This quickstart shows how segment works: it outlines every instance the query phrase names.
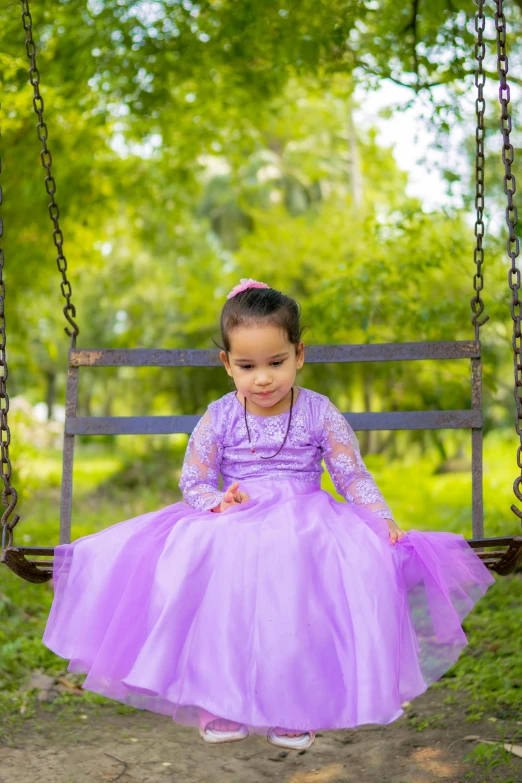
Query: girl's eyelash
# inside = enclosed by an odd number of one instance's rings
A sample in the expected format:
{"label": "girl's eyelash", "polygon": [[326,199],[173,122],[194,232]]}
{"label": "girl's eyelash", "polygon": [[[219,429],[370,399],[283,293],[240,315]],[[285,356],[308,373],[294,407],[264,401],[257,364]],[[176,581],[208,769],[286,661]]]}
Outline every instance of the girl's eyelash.
{"label": "girl's eyelash", "polygon": [[[276,362],[271,363],[273,364],[277,366],[278,366],[284,363],[284,360],[280,360]],[[241,368],[239,369],[250,369],[251,367],[251,365],[244,365],[239,367]]]}

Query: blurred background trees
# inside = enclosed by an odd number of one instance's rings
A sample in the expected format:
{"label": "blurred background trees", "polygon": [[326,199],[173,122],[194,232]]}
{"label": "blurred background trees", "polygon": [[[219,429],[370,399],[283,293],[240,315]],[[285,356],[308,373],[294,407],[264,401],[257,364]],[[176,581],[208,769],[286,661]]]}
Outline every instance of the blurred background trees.
{"label": "blurred background trees", "polygon": [[[67,262],[80,329],[78,347],[214,347],[223,298],[242,276],[261,279],[299,299],[308,343],[377,342],[473,338],[469,300],[473,294],[474,117],[466,110],[474,83],[474,0],[427,3],[331,0],[327,2],[144,0],[58,0],[51,4],[32,1],[31,8]],[[46,407],[48,418],[59,417],[65,391],[67,339],[47,202],[19,7],[11,2],[2,8],[1,69],[5,243],[10,394]],[[421,200],[407,195],[408,174],[397,166],[391,147],[378,141],[377,128],[354,119],[363,89],[370,92],[386,83],[404,85],[404,102],[388,114],[422,103],[425,121],[442,150],[452,130],[463,128],[462,158],[467,162],[466,177],[447,168],[448,193],[458,180],[463,194],[462,205],[426,211]],[[381,365],[305,366],[297,382],[328,394],[345,411],[469,407],[469,366],[426,362],[407,365],[399,362]],[[201,413],[207,403],[230,389],[227,374],[205,369],[158,371],[107,368],[82,374],[79,414],[95,415]],[[490,320],[482,330],[485,352],[486,431],[495,426],[512,438],[513,424],[511,336],[504,227],[488,218],[484,300]],[[414,445],[423,454],[432,448],[443,461],[467,448],[469,433],[360,433],[364,450],[404,458]],[[504,207],[499,144],[487,157],[487,206],[502,217]],[[520,84],[521,2],[507,7],[512,88]],[[498,136],[498,102],[487,106],[488,141]],[[487,27],[487,74],[495,78],[493,27]]]}

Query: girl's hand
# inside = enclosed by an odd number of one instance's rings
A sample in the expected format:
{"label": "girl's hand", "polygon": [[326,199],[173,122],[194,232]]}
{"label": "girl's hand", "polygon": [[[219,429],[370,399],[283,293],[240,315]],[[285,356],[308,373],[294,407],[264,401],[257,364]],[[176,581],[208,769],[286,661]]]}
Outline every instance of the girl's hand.
{"label": "girl's hand", "polygon": [[389,537],[392,544],[393,545],[405,535],[405,531],[402,531],[398,526],[393,520],[387,519],[386,522],[388,523],[389,531]]}
{"label": "girl's hand", "polygon": [[250,496],[246,493],[239,490],[239,482],[234,482],[226,492],[220,504],[211,510],[217,512],[221,512],[234,505],[250,500]]}

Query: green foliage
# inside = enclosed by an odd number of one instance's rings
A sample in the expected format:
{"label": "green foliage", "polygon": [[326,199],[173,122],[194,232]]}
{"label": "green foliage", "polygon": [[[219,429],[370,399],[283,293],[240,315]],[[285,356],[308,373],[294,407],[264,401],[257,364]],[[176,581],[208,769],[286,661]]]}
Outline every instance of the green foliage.
{"label": "green foliage", "polygon": [[498,576],[495,583],[466,618],[463,627],[470,642],[457,663],[440,682],[456,690],[465,689],[472,698],[467,720],[472,722],[478,719],[488,710],[499,720],[520,720],[522,716],[521,706],[522,668],[519,646],[520,611],[522,594],[522,579],[520,572],[508,578]]}
{"label": "green foliage", "polygon": [[[488,772],[503,764],[513,765],[513,758],[510,752],[504,747],[503,743],[509,748],[512,742],[516,742],[519,736],[520,732],[515,732],[515,737],[508,737],[499,739],[499,743],[494,745],[479,742],[470,753],[467,753],[462,759],[464,762],[471,761],[482,768],[482,773],[486,776]],[[502,776],[501,783],[517,783],[518,777],[516,769],[513,774],[508,777]],[[492,778],[484,776],[484,781]],[[467,773],[470,777],[474,773]],[[501,780],[497,776],[496,780]]]}
{"label": "green foliage", "polygon": [[[473,235],[463,212],[424,213],[418,200],[406,196],[407,177],[397,166],[390,149],[378,145],[374,128],[353,126],[354,88],[379,73],[415,86],[412,5],[385,2],[281,3],[192,3],[116,1],[84,3],[69,1],[34,5],[33,21],[64,246],[80,330],[79,347],[212,347],[224,294],[243,276],[261,277],[301,299],[310,342],[360,342],[469,338]],[[66,375],[63,307],[41,166],[19,13],[10,5],[0,37],[6,110],[3,115],[6,294],[11,393],[25,393],[31,401],[63,402]],[[202,411],[210,400],[227,390],[226,377],[204,369],[159,373],[138,369],[107,369],[81,372],[79,414],[124,415],[137,407],[157,413]],[[441,382],[433,384],[433,363],[398,363],[382,367],[322,368],[306,368],[309,383],[351,403],[368,386],[371,404],[407,408],[468,407],[469,395],[462,371],[437,364]],[[476,6],[469,0],[454,4],[419,4],[416,21],[419,82],[442,80],[458,93],[472,64],[470,18]],[[489,240],[484,298],[492,320],[486,326],[486,426],[512,424],[504,248]],[[412,433],[410,442],[441,443],[437,432]],[[513,47],[520,19],[512,12]],[[354,180],[359,166],[360,193]]]}
{"label": "green foliage", "polygon": [[408,718],[408,724],[418,732],[422,732],[425,728],[447,728],[447,726],[444,722],[445,713],[437,713],[439,714],[431,715],[424,719],[419,719],[415,714]]}

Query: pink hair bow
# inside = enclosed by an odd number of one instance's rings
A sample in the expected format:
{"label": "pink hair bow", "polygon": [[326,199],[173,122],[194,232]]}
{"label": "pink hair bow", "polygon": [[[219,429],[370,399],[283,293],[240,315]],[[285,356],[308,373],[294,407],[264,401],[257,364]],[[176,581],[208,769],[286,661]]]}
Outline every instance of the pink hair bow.
{"label": "pink hair bow", "polygon": [[233,288],[226,298],[229,299],[241,292],[249,288],[267,288],[271,287],[262,282],[256,281],[252,279],[241,278],[239,284]]}

